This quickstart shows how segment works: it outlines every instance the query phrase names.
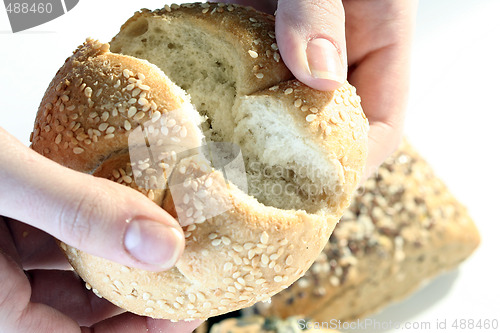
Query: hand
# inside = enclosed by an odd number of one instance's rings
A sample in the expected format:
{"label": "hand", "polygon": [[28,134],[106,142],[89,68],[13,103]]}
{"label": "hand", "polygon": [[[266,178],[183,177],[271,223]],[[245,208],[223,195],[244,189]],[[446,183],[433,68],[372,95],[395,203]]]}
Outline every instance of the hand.
{"label": "hand", "polygon": [[106,332],[190,332],[199,325],[199,321],[173,323],[166,320],[158,320],[127,313],[103,299],[99,298],[85,288],[79,277],[74,273],[54,241],[53,236],[76,248],[133,267],[155,271],[165,270],[173,266],[181,254],[184,246],[183,233],[176,220],[140,193],[116,183],[67,169],[27,148],[4,130],[0,130],[0,214],[0,240],[0,332]]}
{"label": "hand", "polygon": [[368,157],[365,178],[374,172],[390,153],[396,149],[401,139],[407,98],[409,77],[409,57],[411,40],[416,12],[417,0],[279,0],[225,0],[230,2],[253,6],[257,9],[271,13],[276,10],[276,37],[281,56],[296,78],[315,89],[324,90],[333,90],[339,87],[346,78],[356,87],[365,113],[370,123]]}

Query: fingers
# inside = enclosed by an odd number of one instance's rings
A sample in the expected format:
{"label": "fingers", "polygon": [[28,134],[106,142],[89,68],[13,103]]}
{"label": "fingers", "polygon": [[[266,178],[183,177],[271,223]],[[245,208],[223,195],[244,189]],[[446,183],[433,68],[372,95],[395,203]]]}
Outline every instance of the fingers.
{"label": "fingers", "polygon": [[344,2],[346,15],[348,48],[350,65],[349,80],[357,89],[363,109],[370,123],[368,157],[364,180],[375,172],[380,164],[397,148],[402,137],[405,112],[409,87],[409,67],[410,48],[416,12],[416,1],[401,1],[381,0],[368,2],[364,1],[349,0]]}
{"label": "fingers", "polygon": [[3,150],[0,156],[0,214],[23,221],[48,233],[65,242],[86,252],[129,266],[156,271],[164,270],[172,267],[181,254],[184,246],[184,239],[182,231],[176,220],[155,204],[137,191],[109,181],[73,171],[43,157],[24,146],[0,127],[0,140]]}
{"label": "fingers", "polygon": [[[150,333],[171,332],[188,333],[195,329],[200,323],[199,321],[174,323],[164,320],[156,320],[145,317],[141,317],[128,313],[116,316],[98,323],[91,328],[80,328],[78,324],[67,316],[46,304],[30,302],[31,292],[30,284],[24,273],[10,257],[0,254],[0,281],[2,281],[2,288],[0,288],[0,325],[2,333],[33,332],[56,332],[75,333],[79,332],[106,333],[133,333],[146,332]],[[52,289],[52,301],[47,303],[56,303],[61,302],[58,307],[60,308],[72,302],[72,296],[69,290],[65,292],[63,286],[73,286],[67,279],[69,272],[61,272],[65,276],[61,279],[62,287]],[[94,304],[94,312],[101,310],[109,314],[109,309],[104,305],[101,309],[99,304]],[[52,284],[56,283],[55,276],[48,276]],[[37,290],[33,296],[37,301],[40,295]],[[43,283],[35,288],[44,287]],[[48,289],[46,296],[50,293]]]}
{"label": "fingers", "polygon": [[124,312],[124,310],[119,308],[102,298],[97,297],[94,293],[86,288],[79,277],[72,271],[46,270],[31,270],[28,274],[32,290],[31,302],[45,304],[57,310],[76,321],[79,325],[90,326],[100,321]]}
{"label": "fingers", "polygon": [[335,90],[343,84],[347,76],[347,57],[346,50],[344,9],[341,0],[280,0],[278,4],[276,15],[276,37],[281,56],[287,66],[291,70],[295,77],[310,87],[320,90]]}
{"label": "fingers", "polygon": [[2,281],[2,288],[0,288],[0,326],[3,332],[9,333],[20,332],[79,332],[78,324],[59,312],[43,304],[30,303],[31,290],[30,285],[24,273],[19,267],[11,258],[0,253],[0,281]]}
{"label": "fingers", "polygon": [[10,231],[11,236],[16,248],[20,263],[24,270],[39,269],[59,269],[66,270],[71,269],[69,263],[56,243],[56,241],[53,237],[39,229],[33,227],[27,224],[7,218],[6,222]]}

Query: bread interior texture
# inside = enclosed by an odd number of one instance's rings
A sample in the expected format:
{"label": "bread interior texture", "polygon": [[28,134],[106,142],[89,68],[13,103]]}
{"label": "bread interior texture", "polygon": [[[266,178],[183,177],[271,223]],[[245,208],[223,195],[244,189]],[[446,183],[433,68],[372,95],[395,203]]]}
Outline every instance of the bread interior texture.
{"label": "bread interior texture", "polygon": [[164,19],[152,17],[142,17],[124,27],[111,43],[111,51],[147,60],[157,66],[175,83],[187,92],[200,115],[206,119],[202,127],[207,140],[219,142],[233,142],[239,146],[245,160],[248,184],[248,194],[254,196],[260,203],[282,209],[302,209],[310,213],[322,213],[328,210],[326,198],[334,192],[342,171],[330,162],[309,142],[300,136],[301,130],[294,127],[294,122],[278,101],[266,96],[244,96],[239,87],[241,73],[236,66],[241,63],[232,45],[194,26],[187,27],[176,20],[168,22]]}

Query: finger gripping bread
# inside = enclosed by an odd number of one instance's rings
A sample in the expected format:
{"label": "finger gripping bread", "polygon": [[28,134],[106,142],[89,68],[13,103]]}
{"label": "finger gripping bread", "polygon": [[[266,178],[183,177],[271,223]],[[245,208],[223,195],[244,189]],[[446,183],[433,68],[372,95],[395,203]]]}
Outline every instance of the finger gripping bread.
{"label": "finger gripping bread", "polygon": [[[32,146],[36,151],[70,168],[113,180],[142,192],[178,219],[185,232],[186,249],[175,267],[165,272],[149,272],[120,265],[63,244],[63,249],[77,272],[97,294],[134,313],[173,320],[204,318],[249,306],[284,289],[304,273],[322,249],[358,183],[366,156],[367,122],[354,89],[347,83],[336,92],[321,92],[308,88],[293,78],[280,59],[273,34],[274,24],[272,17],[242,7],[213,4],[193,4],[152,12],[147,10],[137,13],[125,24],[110,46],[91,40],[79,47],[58,72],[46,92],[37,115]],[[240,147],[245,164],[248,193],[225,179],[222,172],[212,166],[202,150],[206,142],[230,142]],[[141,135],[135,141],[136,133],[146,133],[152,154],[141,155]],[[167,184],[168,188],[158,187],[162,175],[182,181]],[[183,188],[180,202],[175,199],[174,185]],[[288,191],[276,192],[261,189],[286,187]],[[199,151],[184,158],[179,157],[186,150]],[[226,208],[214,213],[214,206]]]}

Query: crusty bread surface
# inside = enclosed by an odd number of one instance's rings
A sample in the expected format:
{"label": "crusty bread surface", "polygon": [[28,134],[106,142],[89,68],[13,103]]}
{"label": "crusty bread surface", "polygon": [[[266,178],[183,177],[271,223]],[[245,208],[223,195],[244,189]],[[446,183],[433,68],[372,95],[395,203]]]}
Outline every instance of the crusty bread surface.
{"label": "crusty bread surface", "polygon": [[[365,162],[368,125],[354,88],[347,83],[335,92],[319,92],[306,87],[293,78],[282,62],[275,44],[273,18],[239,6],[214,4],[190,4],[154,11],[143,10],[127,21],[110,46],[90,40],[78,48],[58,72],[47,89],[36,118],[32,144],[34,150],[70,168],[109,179],[138,190],[179,219],[186,236],[186,250],[174,268],[163,272],[150,272],[123,266],[60,243],[76,271],[95,293],[134,313],[173,320],[205,318],[252,305],[275,294],[295,281],[306,271],[323,248],[357,185]],[[199,149],[206,142],[230,142],[239,146],[245,163],[249,193],[226,181],[221,171],[213,168],[202,153],[182,160],[175,159],[180,149]],[[172,188],[157,186],[163,172],[182,179],[185,193],[182,202],[173,203]],[[148,139],[158,156],[141,155],[141,140],[131,142],[131,136],[148,132]],[[269,186],[288,187],[288,192],[262,191]],[[218,206],[228,207],[216,215],[211,211]]]}
{"label": "crusty bread surface", "polygon": [[324,250],[304,276],[287,289],[273,297],[271,303],[258,303],[255,310],[262,315],[286,318],[290,316],[303,316],[321,322],[336,319],[344,321],[358,319],[373,313],[392,302],[404,298],[424,283],[438,274],[456,267],[476,249],[480,241],[478,230],[466,209],[450,192],[442,181],[435,175],[430,166],[405,140],[400,147],[380,168],[376,176],[368,180],[355,197],[330,238]]}

